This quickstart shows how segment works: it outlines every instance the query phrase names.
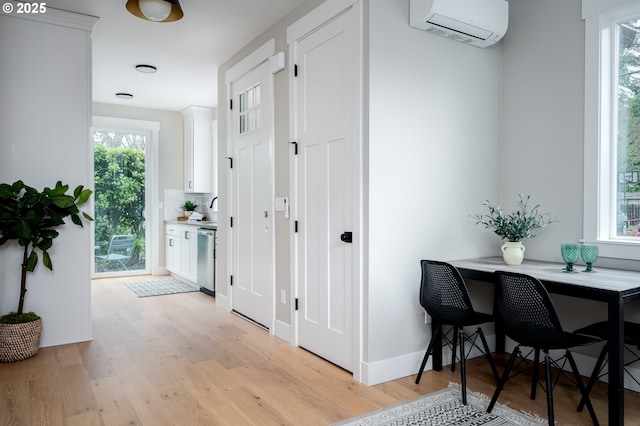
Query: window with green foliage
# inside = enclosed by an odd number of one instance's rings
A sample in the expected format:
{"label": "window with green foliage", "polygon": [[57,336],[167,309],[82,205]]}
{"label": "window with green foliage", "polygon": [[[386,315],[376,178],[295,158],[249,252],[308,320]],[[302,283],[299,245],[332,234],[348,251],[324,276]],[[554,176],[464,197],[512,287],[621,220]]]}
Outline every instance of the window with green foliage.
{"label": "window with green foliage", "polygon": [[[146,256],[145,249],[145,149],[146,135],[96,131],[93,135],[94,142],[95,232],[96,272],[113,272],[125,270],[140,270],[145,269]],[[135,243],[131,257],[120,262],[110,261],[104,257],[108,254],[110,240],[117,235],[135,235]]]}
{"label": "window with green foliage", "polygon": [[617,169],[616,190],[617,196],[616,229],[615,236],[635,236],[638,232],[638,225],[640,219],[640,69],[640,16],[616,23],[617,73],[617,121],[616,139]]}
{"label": "window with green foliage", "polygon": [[640,36],[640,1],[629,2],[626,7],[615,7],[607,0],[593,0],[582,10],[585,21],[585,120],[584,227],[583,238],[585,242],[599,245],[601,256],[624,259],[636,259],[640,257]]}

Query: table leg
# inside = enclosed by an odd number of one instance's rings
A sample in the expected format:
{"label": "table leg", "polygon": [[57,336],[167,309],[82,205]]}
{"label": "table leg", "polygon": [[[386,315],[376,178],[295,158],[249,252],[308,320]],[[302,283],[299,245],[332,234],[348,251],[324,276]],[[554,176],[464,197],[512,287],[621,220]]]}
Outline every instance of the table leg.
{"label": "table leg", "polygon": [[608,389],[608,425],[624,425],[624,306],[619,298],[618,300],[609,302],[608,307],[609,344]]}

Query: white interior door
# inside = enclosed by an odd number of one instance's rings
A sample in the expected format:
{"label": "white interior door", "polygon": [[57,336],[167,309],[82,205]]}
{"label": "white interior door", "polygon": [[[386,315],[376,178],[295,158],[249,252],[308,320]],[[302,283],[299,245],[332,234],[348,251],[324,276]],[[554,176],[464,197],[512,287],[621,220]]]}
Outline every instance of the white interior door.
{"label": "white interior door", "polygon": [[232,306],[233,310],[268,328],[272,325],[274,292],[273,269],[273,218],[272,127],[272,76],[269,71],[268,61],[231,82],[230,87],[232,100],[231,123],[232,166],[231,171],[232,198],[231,215],[233,223],[231,228],[232,240]]}
{"label": "white interior door", "polygon": [[[296,157],[296,212],[299,223],[297,238],[297,290],[299,302],[297,344],[352,372],[354,360],[353,304],[354,248],[360,237],[354,228],[357,203],[354,199],[354,184],[358,178],[353,174],[358,173],[355,136],[359,120],[354,112],[354,100],[359,82],[355,36],[354,12],[350,10],[295,43],[292,51],[297,65],[297,76],[295,80],[295,128],[297,133],[298,153]],[[346,241],[348,232],[353,233],[353,243]]]}

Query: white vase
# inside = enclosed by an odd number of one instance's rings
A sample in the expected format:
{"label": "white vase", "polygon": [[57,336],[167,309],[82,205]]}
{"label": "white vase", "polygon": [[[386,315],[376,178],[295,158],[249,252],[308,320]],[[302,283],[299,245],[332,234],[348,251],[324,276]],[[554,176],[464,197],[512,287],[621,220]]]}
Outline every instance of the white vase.
{"label": "white vase", "polygon": [[503,255],[504,262],[508,265],[519,265],[522,263],[524,256],[525,248],[521,241],[513,242],[505,241],[501,248]]}

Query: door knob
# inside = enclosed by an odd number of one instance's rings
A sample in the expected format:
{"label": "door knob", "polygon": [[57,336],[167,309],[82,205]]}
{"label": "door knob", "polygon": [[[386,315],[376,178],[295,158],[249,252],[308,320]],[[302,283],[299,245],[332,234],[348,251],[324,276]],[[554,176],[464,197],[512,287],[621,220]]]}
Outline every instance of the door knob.
{"label": "door knob", "polygon": [[352,243],[352,232],[348,231],[347,231],[340,235],[341,242],[342,241],[346,243]]}

